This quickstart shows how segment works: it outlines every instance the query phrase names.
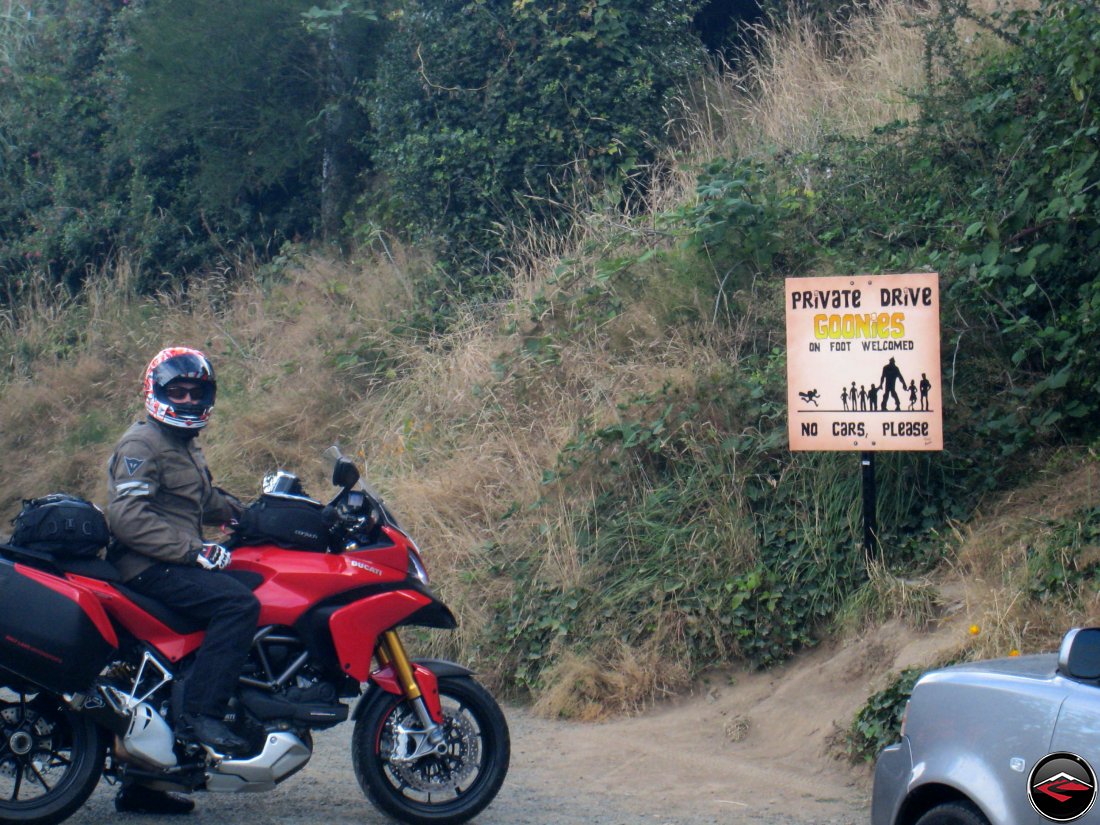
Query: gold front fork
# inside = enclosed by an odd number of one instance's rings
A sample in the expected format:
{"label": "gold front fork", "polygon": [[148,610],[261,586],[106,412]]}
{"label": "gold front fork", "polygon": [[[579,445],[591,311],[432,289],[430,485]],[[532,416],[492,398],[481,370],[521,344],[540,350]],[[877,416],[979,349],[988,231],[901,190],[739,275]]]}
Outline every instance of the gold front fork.
{"label": "gold front fork", "polygon": [[405,695],[420,720],[422,727],[415,751],[408,759],[414,760],[431,753],[441,755],[448,752],[443,728],[433,720],[421,691],[415,680],[411,664],[403,644],[394,630],[384,631],[375,654],[383,667],[392,665],[395,673]]}
{"label": "gold front fork", "polygon": [[412,701],[421,698],[422,694],[414,678],[411,664],[402,642],[394,630],[389,630],[382,633],[382,641],[378,649],[378,657],[383,666],[392,665],[406,697]]}

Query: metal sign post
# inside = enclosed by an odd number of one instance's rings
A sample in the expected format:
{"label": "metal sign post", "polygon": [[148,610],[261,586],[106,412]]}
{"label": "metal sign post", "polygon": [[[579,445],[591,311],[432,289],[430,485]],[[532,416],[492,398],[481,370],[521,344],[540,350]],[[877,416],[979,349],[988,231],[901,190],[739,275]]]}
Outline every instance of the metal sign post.
{"label": "metal sign post", "polygon": [[863,542],[866,559],[870,562],[878,558],[877,531],[877,503],[875,481],[875,475],[874,452],[866,451],[861,454],[863,505]]}

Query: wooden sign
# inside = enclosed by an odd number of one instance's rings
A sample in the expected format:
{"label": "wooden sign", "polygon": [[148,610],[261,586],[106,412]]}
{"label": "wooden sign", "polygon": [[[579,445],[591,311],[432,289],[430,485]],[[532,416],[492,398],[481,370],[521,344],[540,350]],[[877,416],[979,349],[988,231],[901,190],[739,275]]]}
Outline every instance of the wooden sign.
{"label": "wooden sign", "polygon": [[940,378],[940,337],[938,275],[926,273],[844,277],[792,278],[785,280],[789,437],[791,450],[942,450],[943,389]]}

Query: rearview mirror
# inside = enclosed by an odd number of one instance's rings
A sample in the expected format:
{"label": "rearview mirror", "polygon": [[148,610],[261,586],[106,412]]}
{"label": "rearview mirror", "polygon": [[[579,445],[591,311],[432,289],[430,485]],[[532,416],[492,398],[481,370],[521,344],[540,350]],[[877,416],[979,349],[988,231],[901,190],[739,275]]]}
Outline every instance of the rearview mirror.
{"label": "rearview mirror", "polygon": [[360,472],[354,463],[347,459],[341,457],[336,462],[333,469],[332,480],[333,485],[345,489],[349,489],[359,481],[360,477]]}
{"label": "rearview mirror", "polygon": [[1058,662],[1058,670],[1071,678],[1087,680],[1100,679],[1100,628],[1073,628],[1065,634],[1059,651]]}

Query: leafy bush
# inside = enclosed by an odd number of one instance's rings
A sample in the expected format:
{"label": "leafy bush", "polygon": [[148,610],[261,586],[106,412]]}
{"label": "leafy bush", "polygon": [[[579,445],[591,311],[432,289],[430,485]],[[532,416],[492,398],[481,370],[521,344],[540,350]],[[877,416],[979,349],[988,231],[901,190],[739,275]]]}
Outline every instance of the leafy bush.
{"label": "leafy bush", "polygon": [[335,159],[340,155],[342,176],[352,181],[367,162],[351,148],[347,131],[355,124],[348,85],[370,73],[375,30],[349,13],[340,44],[305,25],[303,14],[313,5],[303,0],[231,4],[48,0],[28,6],[17,2],[0,21],[8,35],[0,65],[0,86],[12,93],[0,96],[0,270],[12,294],[33,270],[78,291],[87,274],[115,259],[125,259],[143,291],[154,291],[188,273],[230,266],[245,250],[271,255],[287,240],[313,236],[324,200],[336,187]]}
{"label": "leafy bush", "polygon": [[1027,552],[1027,590],[1030,597],[1039,601],[1076,602],[1087,592],[1097,591],[1097,576],[1100,570],[1100,507],[1092,507],[1064,519],[1049,522],[1050,536],[1041,546],[1029,546]]}
{"label": "leafy bush", "polygon": [[[1100,364],[1091,341],[1100,323],[1100,282],[1091,263],[1100,247],[1100,98],[1095,93],[1099,77],[1100,8],[1067,0],[1043,0],[1038,9],[979,19],[960,4],[948,4],[929,25],[928,48],[934,71],[919,122],[893,124],[866,138],[835,138],[814,155],[777,154],[767,165],[732,158],[713,162],[701,177],[697,202],[673,217],[714,262],[715,268],[742,280],[777,272],[939,270],[944,296],[945,351],[953,354],[944,378],[953,384],[959,411],[952,434],[963,461],[972,462],[985,450],[1008,456],[1033,443],[1094,435],[1100,411]],[[981,22],[986,38],[998,42],[970,63],[952,43],[960,12]]]}
{"label": "leafy bush", "polygon": [[120,157],[109,136],[109,86],[96,67],[110,36],[111,13],[107,5],[94,0],[52,1],[30,4],[10,3],[3,21],[5,41],[0,71],[0,287],[8,298],[22,291],[28,279],[17,274],[36,270],[53,273],[54,279],[77,289],[86,274],[85,267],[105,255],[111,247],[111,233],[119,228],[122,217],[120,206],[109,197],[111,180]]}
{"label": "leafy bush", "polygon": [[508,241],[500,227],[526,225],[563,217],[574,194],[592,183],[600,190],[623,184],[638,165],[652,160],[663,136],[672,91],[699,65],[702,51],[689,29],[696,2],[623,0],[563,0],[553,3],[504,0],[423,0],[408,7],[389,43],[367,102],[374,126],[373,151],[389,183],[383,199],[397,220],[417,235],[434,233],[445,238],[445,257],[464,262],[476,272],[492,271],[484,262],[505,254]]}
{"label": "leafy bush", "polygon": [[[1097,204],[1095,100],[1080,84],[1092,80],[1098,13],[1061,0],[1046,0],[1039,9],[981,22],[999,46],[964,64],[948,43],[961,7],[949,5],[929,25],[928,45],[938,68],[918,123],[890,125],[865,138],[834,138],[815,155],[776,154],[766,162],[738,158],[718,159],[701,171],[696,201],[661,217],[661,226],[685,240],[681,255],[713,268],[723,320],[732,326],[750,318],[736,366],[709,383],[698,378],[625,404],[614,423],[582,423],[552,475],[580,473],[596,494],[571,525],[594,564],[584,587],[565,592],[515,567],[517,601],[503,613],[517,683],[537,686],[540,668],[564,636],[598,623],[602,610],[642,616],[629,635],[638,644],[659,625],[652,587],[669,573],[667,550],[699,527],[681,503],[728,497],[722,472],[734,455],[741,486],[735,518],[751,536],[745,552],[714,566],[714,580],[694,582],[679,594],[702,605],[713,634],[698,640],[698,663],[726,649],[766,666],[807,644],[866,577],[858,532],[859,480],[849,455],[792,455],[785,450],[783,353],[772,348],[768,330],[779,327],[778,276],[823,271],[940,271],[945,298],[948,369],[954,405],[946,420],[948,449],[941,454],[883,455],[879,466],[879,521],[886,566],[900,570],[928,569],[942,553],[939,533],[950,520],[967,517],[982,495],[1029,461],[1024,446],[1095,436],[1100,408],[1093,349],[1080,344],[1099,318],[1094,298],[1100,283],[1089,262],[1100,239]],[[573,320],[543,323],[526,344],[543,369],[553,368],[567,339],[618,313],[645,280],[638,275],[649,256],[610,254],[598,266],[594,283],[572,294],[560,294],[535,315]],[[620,602],[610,559],[629,555],[634,571],[649,570],[633,602]],[[1052,590],[1079,584],[1084,572],[1035,556]],[[528,622],[523,604],[550,605],[543,622]],[[648,277],[675,269],[668,254]]]}
{"label": "leafy bush", "polygon": [[[1094,432],[1100,405],[1097,353],[1090,342],[1100,320],[1097,273],[1088,265],[1100,248],[1100,100],[1094,92],[1100,79],[1100,9],[1094,4],[1045,0],[1037,8],[982,22],[1007,46],[992,50],[972,71],[945,85],[925,101],[925,119],[936,124],[941,147],[934,159],[967,197],[939,216],[948,224],[946,236],[958,248],[947,258],[954,276],[946,296],[959,304],[971,323],[988,323],[1000,335],[1011,362],[1003,377],[1010,404],[1024,409],[1023,415],[1004,407],[986,421],[1008,450],[1035,436],[1047,437],[1059,431],[1070,436]],[[955,75],[965,67],[954,62],[950,43],[936,50]],[[925,143],[932,134],[926,129],[916,134]]]}
{"label": "leafy bush", "polygon": [[261,245],[310,233],[319,210],[318,180],[321,168],[321,115],[327,99],[323,64],[315,40],[303,24],[302,15],[311,5],[303,0],[228,4],[198,0],[188,4],[152,3],[118,18],[124,42],[109,57],[109,64],[123,89],[114,122],[118,138],[130,153],[135,183],[145,211],[128,241],[155,266],[177,271],[194,269],[243,242]]}
{"label": "leafy bush", "polygon": [[881,749],[899,740],[901,722],[906,706],[915,684],[924,671],[918,668],[909,668],[900,672],[889,686],[871,696],[856,715],[847,733],[845,745],[848,756],[854,761],[874,761]]}

